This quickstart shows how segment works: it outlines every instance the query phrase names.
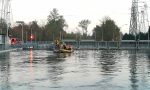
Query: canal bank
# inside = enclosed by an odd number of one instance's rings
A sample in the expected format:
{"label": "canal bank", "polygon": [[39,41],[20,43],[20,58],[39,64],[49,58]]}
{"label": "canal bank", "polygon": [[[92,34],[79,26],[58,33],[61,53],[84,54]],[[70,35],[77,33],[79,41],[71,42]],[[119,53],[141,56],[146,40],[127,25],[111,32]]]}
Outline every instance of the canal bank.
{"label": "canal bank", "polygon": [[15,51],[22,50],[22,48],[17,48],[13,49],[1,50],[0,53],[10,52],[11,51]]}

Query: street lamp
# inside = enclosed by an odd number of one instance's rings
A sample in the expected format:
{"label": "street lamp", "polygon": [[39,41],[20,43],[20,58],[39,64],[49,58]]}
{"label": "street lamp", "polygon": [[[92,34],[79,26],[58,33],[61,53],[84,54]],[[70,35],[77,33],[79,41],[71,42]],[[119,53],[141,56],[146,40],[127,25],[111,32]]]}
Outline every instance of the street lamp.
{"label": "street lamp", "polygon": [[101,41],[103,41],[104,37],[103,39],[103,27],[102,30],[102,37]]}
{"label": "street lamp", "polygon": [[7,12],[6,17],[7,15],[7,37],[8,39],[9,35],[8,31],[10,26],[10,22],[8,22],[8,18],[9,20],[8,16],[10,13],[11,12]]}
{"label": "street lamp", "polygon": [[16,23],[21,24],[22,28],[22,45],[24,43],[23,36],[23,27],[24,21],[16,21]]}

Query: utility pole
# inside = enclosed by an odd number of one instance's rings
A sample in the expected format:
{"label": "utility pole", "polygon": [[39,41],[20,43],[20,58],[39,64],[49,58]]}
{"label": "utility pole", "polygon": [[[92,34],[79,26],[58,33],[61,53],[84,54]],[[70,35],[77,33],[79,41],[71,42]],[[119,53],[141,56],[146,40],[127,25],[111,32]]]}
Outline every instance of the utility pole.
{"label": "utility pole", "polygon": [[21,36],[22,40],[22,45],[24,42],[24,41],[23,28],[24,22],[22,21],[16,21],[16,23],[21,24],[22,28],[22,38]]}
{"label": "utility pole", "polygon": [[148,12],[148,6],[146,0],[144,5],[145,15],[147,16],[145,16],[147,24],[147,29],[148,31],[147,30],[148,34],[148,48],[149,46],[149,25]]}
{"label": "utility pole", "polygon": [[[140,32],[145,32],[143,33],[147,32],[148,33],[147,38],[148,42],[148,48],[149,46],[149,32],[148,32],[149,26],[148,13],[148,9],[147,11],[148,8],[146,0],[145,1],[145,3],[144,1],[141,9],[140,18],[139,31]],[[140,35],[139,33],[139,37],[140,39]]]}
{"label": "utility pole", "polygon": [[[9,37],[9,33],[8,32],[10,31],[8,31],[11,24],[10,23],[10,18],[11,4],[11,0],[0,0],[0,22],[1,26],[0,24],[1,35],[2,34],[6,34],[6,41],[8,45],[9,39],[8,41]],[[4,29],[2,28],[6,28],[5,31],[5,33],[3,31]],[[6,23],[7,27],[5,25]]]}

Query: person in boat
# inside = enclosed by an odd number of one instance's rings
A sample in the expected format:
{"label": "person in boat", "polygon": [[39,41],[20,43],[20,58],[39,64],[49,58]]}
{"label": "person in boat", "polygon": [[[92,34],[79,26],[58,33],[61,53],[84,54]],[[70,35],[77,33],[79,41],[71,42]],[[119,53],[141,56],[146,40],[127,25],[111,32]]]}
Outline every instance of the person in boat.
{"label": "person in boat", "polygon": [[71,49],[70,45],[67,45],[63,42],[61,42],[60,45],[60,49],[71,50]]}
{"label": "person in boat", "polygon": [[66,45],[64,43],[63,45],[63,49],[67,49]]}
{"label": "person in boat", "polygon": [[60,49],[66,49],[67,51],[67,47],[65,43],[64,42],[60,42]]}
{"label": "person in boat", "polygon": [[71,45],[67,45],[67,50],[71,50],[72,49]]}
{"label": "person in boat", "polygon": [[55,49],[66,49],[66,47],[65,43],[61,42],[63,41],[55,40]]}
{"label": "person in boat", "polygon": [[60,49],[71,50],[72,49],[71,45],[67,45],[63,42],[58,40],[55,41],[56,48],[54,49]]}
{"label": "person in boat", "polygon": [[55,40],[55,49],[60,49],[60,41],[59,40]]}
{"label": "person in boat", "polygon": [[61,42],[61,49],[70,50],[72,49],[71,45],[67,45],[63,42]]}

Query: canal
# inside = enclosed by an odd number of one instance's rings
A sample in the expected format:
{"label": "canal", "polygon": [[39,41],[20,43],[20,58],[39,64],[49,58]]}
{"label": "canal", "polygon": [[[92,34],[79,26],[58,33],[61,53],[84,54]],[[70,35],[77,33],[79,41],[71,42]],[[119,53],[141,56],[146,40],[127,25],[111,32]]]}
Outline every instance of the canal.
{"label": "canal", "polygon": [[69,54],[57,54],[47,50],[25,50],[23,51],[16,51],[0,54],[0,90],[150,90],[150,51],[146,51],[138,50],[140,51],[132,50],[78,50],[73,53]]}

